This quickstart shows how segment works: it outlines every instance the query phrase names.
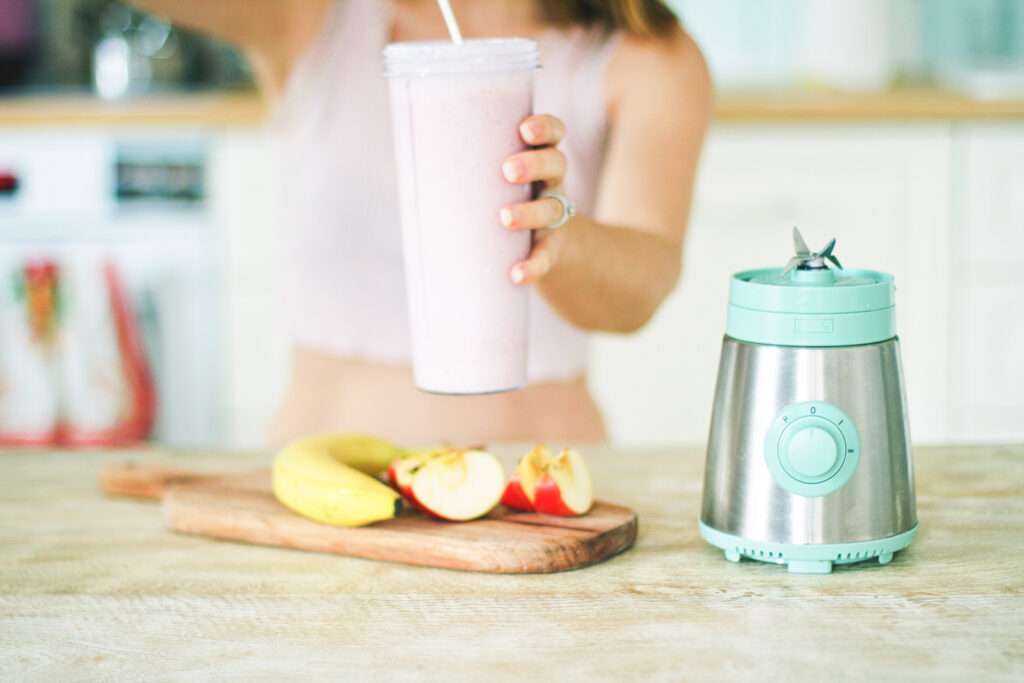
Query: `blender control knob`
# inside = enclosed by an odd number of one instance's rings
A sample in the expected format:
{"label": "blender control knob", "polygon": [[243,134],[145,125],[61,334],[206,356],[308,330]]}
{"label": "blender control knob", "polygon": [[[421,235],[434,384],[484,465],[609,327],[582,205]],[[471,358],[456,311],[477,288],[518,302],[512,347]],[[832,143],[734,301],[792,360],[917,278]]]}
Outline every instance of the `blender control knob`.
{"label": "blender control knob", "polygon": [[838,407],[822,401],[807,401],[786,406],[773,419],[765,435],[764,444],[765,462],[771,475],[778,485],[791,493],[807,497],[825,496],[842,488],[855,473],[860,457],[860,440],[858,431],[849,416]]}
{"label": "blender control knob", "polygon": [[794,474],[802,478],[818,478],[825,474],[834,467],[839,451],[837,444],[829,430],[816,426],[808,426],[796,432],[788,441],[788,447],[786,451],[786,459]]}

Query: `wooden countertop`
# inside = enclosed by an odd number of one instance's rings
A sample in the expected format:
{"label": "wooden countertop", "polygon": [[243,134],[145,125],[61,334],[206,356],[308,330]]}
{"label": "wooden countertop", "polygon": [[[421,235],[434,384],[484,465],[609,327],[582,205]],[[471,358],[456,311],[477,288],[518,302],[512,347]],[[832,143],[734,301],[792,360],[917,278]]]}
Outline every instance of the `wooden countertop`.
{"label": "wooden countertop", "polygon": [[0,127],[29,126],[159,126],[245,127],[261,125],[267,119],[267,105],[255,92],[241,91],[147,96],[113,100],[78,94],[60,95],[31,95],[0,98]]}
{"label": "wooden countertop", "polygon": [[918,89],[900,89],[889,92],[864,94],[853,94],[814,90],[769,92],[727,93],[719,97],[715,119],[720,122],[766,122],[815,121],[933,121],[937,120],[962,121],[1012,119],[1024,120],[1024,100],[979,100],[960,94],[936,90]]}
{"label": "wooden countertop", "polygon": [[[984,101],[949,92],[923,89],[901,89],[877,94],[847,94],[823,91],[721,92],[717,99],[716,121],[726,123],[788,122],[795,121],[883,121],[1024,119],[1024,100]],[[205,93],[140,97],[110,101],[84,95],[44,95],[0,97],[0,126],[70,125],[253,126],[266,121],[267,104],[252,92],[217,93]]]}
{"label": "wooden countertop", "polygon": [[[486,575],[223,542],[165,531],[156,503],[103,498],[96,477],[104,465],[131,459],[213,470],[242,469],[270,464],[267,454],[0,452],[0,669],[7,679],[245,679],[307,676],[351,680],[391,678],[497,680],[854,680],[1020,681],[1024,669],[1024,447],[918,448],[915,453],[920,530],[917,540],[885,567],[872,562],[838,569],[830,576],[790,575],[781,567],[746,560],[735,566],[701,540],[696,527],[704,456],[697,450],[618,451],[595,447],[585,448],[600,497],[634,507],[641,519],[636,547],[602,564],[571,572],[546,575]],[[523,448],[506,445],[492,449],[508,464]]]}

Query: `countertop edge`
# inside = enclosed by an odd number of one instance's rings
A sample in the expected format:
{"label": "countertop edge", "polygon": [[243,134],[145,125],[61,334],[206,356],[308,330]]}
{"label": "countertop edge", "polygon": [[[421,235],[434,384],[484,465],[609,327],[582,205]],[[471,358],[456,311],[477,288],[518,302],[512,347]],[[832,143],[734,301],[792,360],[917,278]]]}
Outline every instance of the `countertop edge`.
{"label": "countertop edge", "polygon": [[[835,122],[882,123],[887,122],[1024,120],[1024,99],[1002,100],[982,100],[947,91],[920,89],[899,89],[883,93],[855,94],[819,90],[723,92],[717,96],[714,120],[718,123],[756,124],[761,123]],[[246,127],[262,126],[268,119],[269,103],[252,91],[148,95],[119,100],[105,100],[84,94],[24,95],[0,97],[0,127],[104,125]]]}

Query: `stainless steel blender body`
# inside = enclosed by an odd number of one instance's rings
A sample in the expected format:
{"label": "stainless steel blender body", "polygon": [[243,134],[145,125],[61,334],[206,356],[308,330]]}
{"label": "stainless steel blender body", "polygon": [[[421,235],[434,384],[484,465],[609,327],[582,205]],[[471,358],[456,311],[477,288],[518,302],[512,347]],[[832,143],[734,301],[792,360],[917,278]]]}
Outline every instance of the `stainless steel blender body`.
{"label": "stainless steel blender body", "polygon": [[[898,338],[855,346],[795,347],[743,342],[726,336],[723,341],[707,454],[701,516],[702,524],[719,532],[755,542],[796,545],[849,543],[889,538],[914,529],[917,524],[912,460]],[[860,445],[859,460],[845,484],[824,495],[800,495],[782,487],[766,461],[775,447],[769,432],[789,407],[820,404],[837,407],[853,423]]]}

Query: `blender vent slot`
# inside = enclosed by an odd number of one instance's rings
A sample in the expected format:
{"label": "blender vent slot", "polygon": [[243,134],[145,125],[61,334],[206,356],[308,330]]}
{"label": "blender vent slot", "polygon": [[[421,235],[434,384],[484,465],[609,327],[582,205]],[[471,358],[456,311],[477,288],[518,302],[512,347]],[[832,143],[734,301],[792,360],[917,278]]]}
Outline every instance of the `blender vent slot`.
{"label": "blender vent slot", "polygon": [[879,549],[872,549],[868,551],[853,553],[848,552],[846,553],[839,553],[835,556],[837,561],[848,560],[864,560],[873,558],[879,556],[883,552]]}
{"label": "blender vent slot", "polygon": [[783,552],[767,551],[760,549],[750,548],[735,546],[735,552],[742,555],[753,558],[765,558],[774,561],[783,560]]}

